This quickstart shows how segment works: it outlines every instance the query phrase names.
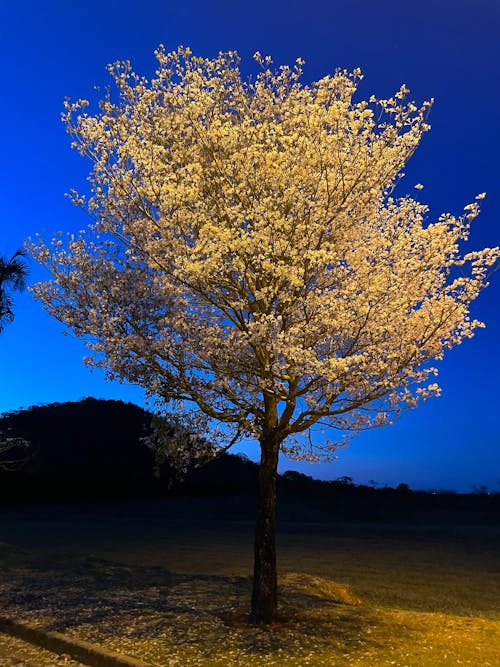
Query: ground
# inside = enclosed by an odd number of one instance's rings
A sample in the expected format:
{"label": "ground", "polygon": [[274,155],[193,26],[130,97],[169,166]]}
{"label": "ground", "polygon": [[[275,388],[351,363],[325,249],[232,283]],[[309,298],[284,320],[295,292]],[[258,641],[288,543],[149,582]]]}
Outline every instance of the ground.
{"label": "ground", "polygon": [[166,501],[5,510],[0,512],[0,561],[5,575],[0,588],[1,612],[165,667],[203,666],[326,665],[441,667],[456,665],[498,667],[500,651],[500,576],[498,570],[500,526],[345,524],[332,522],[294,521],[282,511],[279,526],[280,601],[285,621],[270,630],[250,628],[240,621],[249,604],[253,503],[245,499],[181,499]]}

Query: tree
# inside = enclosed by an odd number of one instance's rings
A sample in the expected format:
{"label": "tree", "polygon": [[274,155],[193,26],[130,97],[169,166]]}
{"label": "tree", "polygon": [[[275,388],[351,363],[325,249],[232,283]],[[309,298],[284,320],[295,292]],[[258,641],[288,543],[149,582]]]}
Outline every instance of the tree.
{"label": "tree", "polygon": [[[0,333],[6,325],[12,321],[14,317],[13,310],[13,300],[7,289],[23,290],[25,284],[25,280],[27,276],[27,269],[23,251],[19,250],[8,260],[0,256]],[[22,439],[13,437],[0,431],[0,457],[7,451],[18,450],[23,447],[27,447],[28,443]],[[0,469],[9,470],[22,462],[20,459],[8,460],[1,458],[0,459]]]}
{"label": "tree", "polygon": [[[94,116],[85,111],[87,101],[67,102],[63,117],[76,149],[93,162],[90,199],[73,191],[73,202],[89,211],[94,221],[80,235],[32,243],[33,254],[51,271],[54,280],[36,285],[34,290],[49,312],[86,340],[94,355],[87,362],[106,369],[108,376],[140,384],[170,412],[169,423],[188,421],[182,430],[184,447],[172,436],[168,443],[179,456],[210,440],[221,452],[243,437],[257,439],[261,450],[251,619],[268,624],[277,617],[277,583],[275,541],[275,489],[279,453],[312,459],[332,455],[345,435],[389,423],[405,408],[439,392],[431,362],[483,325],[469,317],[469,306],[487,282],[487,272],[499,255],[498,248],[460,254],[459,242],[467,239],[470,222],[479,213],[478,201],[466,206],[462,216],[445,215],[428,222],[428,208],[409,196],[393,197],[402,169],[427,129],[428,101],[419,107],[406,100],[409,90],[404,86],[388,100],[353,101],[361,72],[339,71],[307,86],[301,82],[302,62],[273,71],[270,59],[255,55],[261,71],[254,80],[242,81],[237,54],[229,52],[212,59],[196,58],[187,47],[168,54],[162,47],[156,52],[158,68],[152,81],[134,74],[128,61],[108,66],[117,92],[107,92]],[[317,429],[336,429],[342,436],[330,443]]]}
{"label": "tree", "polygon": [[23,251],[19,250],[8,260],[0,257],[0,331],[2,331],[6,324],[11,322],[14,319],[12,298],[7,289],[21,290],[24,288],[27,275],[27,268]]}

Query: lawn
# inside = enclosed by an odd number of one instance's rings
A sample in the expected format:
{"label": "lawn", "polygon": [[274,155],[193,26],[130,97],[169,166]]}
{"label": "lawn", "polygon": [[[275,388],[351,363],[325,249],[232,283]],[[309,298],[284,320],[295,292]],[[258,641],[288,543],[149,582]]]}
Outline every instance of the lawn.
{"label": "lawn", "polygon": [[270,630],[250,628],[241,622],[241,611],[249,608],[253,501],[238,499],[186,499],[0,510],[0,555],[4,575],[0,593],[2,613],[93,642],[163,667],[190,666],[332,665],[442,667],[454,665],[500,666],[500,527],[496,525],[406,525],[337,523],[302,512],[300,521],[294,519],[295,507],[290,500],[281,503],[278,546],[283,622]]}

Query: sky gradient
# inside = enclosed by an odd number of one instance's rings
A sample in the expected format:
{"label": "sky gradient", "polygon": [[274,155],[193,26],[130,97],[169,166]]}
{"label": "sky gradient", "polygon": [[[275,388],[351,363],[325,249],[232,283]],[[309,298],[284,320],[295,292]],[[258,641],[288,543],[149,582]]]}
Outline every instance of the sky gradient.
{"label": "sky gradient", "polygon": [[[4,1],[0,5],[2,81],[1,121],[3,133],[2,154],[0,254],[10,256],[30,236],[40,232],[48,237],[58,230],[78,231],[88,220],[63,194],[72,188],[82,189],[91,166],[71,150],[60,116],[64,98],[92,97],[94,85],[104,87],[110,82],[104,66],[115,60],[130,59],[136,72],[151,75],[155,65],[153,50],[162,42],[169,51],[183,44],[202,56],[215,56],[219,51],[237,50],[249,69],[254,51],[272,55],[276,64],[292,64],[298,56],[305,60],[304,81],[313,81],[339,68],[361,67],[364,76],[356,99],[390,96],[405,82],[417,103],[434,96],[436,100],[429,119],[432,128],[407,166],[398,194],[416,194],[415,183],[425,184],[417,198],[431,207],[431,219],[446,211],[457,214],[481,192],[488,192],[467,247],[471,249],[500,244],[499,134],[500,3],[496,0],[424,0],[414,3],[391,0],[385,3],[308,0],[239,2],[226,0],[179,2],[164,0],[84,0],[80,3]],[[281,470],[293,468],[320,478],[333,479],[346,474],[358,482],[407,483],[413,488],[471,490],[473,486],[486,485],[492,490],[500,490],[500,439],[496,416],[500,408],[500,272],[496,272],[489,287],[474,305],[472,315],[487,322],[487,328],[449,353],[439,367],[442,396],[405,415],[393,426],[359,435],[334,463],[307,465],[282,461]],[[81,361],[86,352],[82,342],[61,334],[62,329],[27,292],[16,296],[16,320],[0,335],[0,412],[56,401],[78,400],[86,396],[121,399],[144,405],[143,391],[139,387],[106,382],[101,372],[88,370]],[[31,260],[29,283],[47,277],[41,267]],[[244,450],[255,458],[255,445]]]}

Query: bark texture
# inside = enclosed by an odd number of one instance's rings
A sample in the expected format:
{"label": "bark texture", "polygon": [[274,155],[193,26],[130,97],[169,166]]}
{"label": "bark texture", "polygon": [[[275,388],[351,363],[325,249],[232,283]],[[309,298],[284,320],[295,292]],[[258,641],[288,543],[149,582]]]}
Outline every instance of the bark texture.
{"label": "bark texture", "polygon": [[276,620],[277,614],[277,577],[276,554],[276,482],[279,447],[279,443],[271,438],[261,439],[261,458],[259,476],[258,501],[254,548],[254,570],[251,617],[252,622],[261,625],[269,624]]}

